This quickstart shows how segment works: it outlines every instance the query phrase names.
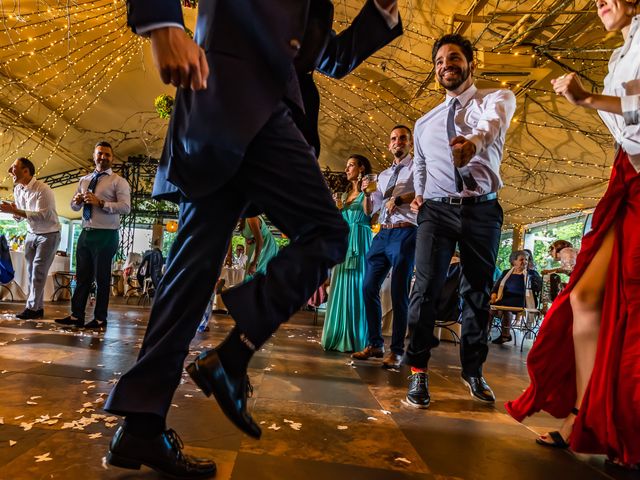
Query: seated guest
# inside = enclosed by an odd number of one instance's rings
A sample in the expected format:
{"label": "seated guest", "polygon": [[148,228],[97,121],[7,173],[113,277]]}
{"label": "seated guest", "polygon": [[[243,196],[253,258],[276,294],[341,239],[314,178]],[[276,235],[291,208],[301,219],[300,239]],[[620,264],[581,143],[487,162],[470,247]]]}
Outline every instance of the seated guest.
{"label": "seated guest", "polygon": [[553,301],[563,288],[564,284],[559,274],[563,274],[570,275],[576,265],[577,253],[571,243],[565,240],[556,240],[549,248],[549,254],[553,260],[560,262],[560,267],[543,270],[542,275],[550,274],[550,299]]}
{"label": "seated guest", "polygon": [[[521,308],[536,308],[542,285],[542,278],[538,272],[528,268],[527,255],[524,250],[513,251],[509,258],[512,268],[503,271],[502,275],[495,283],[491,293],[491,304],[499,306]],[[493,340],[493,344],[501,344],[512,340],[510,329],[513,313],[506,311],[501,311],[502,329],[501,336]]]}
{"label": "seated guest", "polygon": [[236,245],[235,253],[232,259],[232,264],[233,268],[243,269],[247,267],[248,257],[245,253],[245,248],[243,244]]}

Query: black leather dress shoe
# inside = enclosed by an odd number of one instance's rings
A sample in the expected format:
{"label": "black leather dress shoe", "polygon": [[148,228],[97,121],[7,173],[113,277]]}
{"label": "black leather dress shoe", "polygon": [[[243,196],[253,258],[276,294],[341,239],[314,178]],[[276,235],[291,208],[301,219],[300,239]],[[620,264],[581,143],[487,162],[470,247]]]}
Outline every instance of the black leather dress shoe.
{"label": "black leather dress shoe", "polygon": [[422,372],[413,373],[409,378],[410,382],[406,398],[409,405],[417,408],[426,409],[430,403],[430,394],[428,388],[428,377],[427,373]]}
{"label": "black leather dress shoe", "polygon": [[84,329],[91,330],[102,331],[106,330],[107,325],[107,321],[102,321],[102,322],[95,319],[90,322],[84,325]]}
{"label": "black leather dress shoe", "polygon": [[79,319],[74,318],[70,315],[61,319],[55,319],[55,323],[60,325],[81,328],[84,326],[84,321]]}
{"label": "black leather dress shoe", "polygon": [[186,367],[187,372],[197,385],[207,396],[214,395],[222,411],[233,424],[246,434],[254,438],[261,438],[261,429],[254,421],[247,411],[247,398],[251,389],[247,374],[237,377],[230,377],[225,370],[215,349],[198,356],[196,360]]}
{"label": "black leather dress shoe", "polygon": [[142,438],[131,435],[121,425],[116,432],[110,444],[106,459],[109,464],[118,467],[130,469],[140,469],[141,465],[149,467],[169,478],[176,479],[204,479],[213,477],[216,472],[216,465],[212,460],[199,459],[183,454],[183,444],[176,432],[170,429],[152,438]]}
{"label": "black leather dress shoe", "polygon": [[469,389],[470,393],[474,399],[486,403],[495,403],[495,396],[488,384],[482,376],[470,376],[462,373],[461,377],[463,382]]}
{"label": "black leather dress shoe", "polygon": [[16,314],[16,318],[25,320],[28,319],[41,319],[44,317],[44,313],[43,309],[36,310],[28,309],[30,308],[25,308],[25,309],[22,313]]}

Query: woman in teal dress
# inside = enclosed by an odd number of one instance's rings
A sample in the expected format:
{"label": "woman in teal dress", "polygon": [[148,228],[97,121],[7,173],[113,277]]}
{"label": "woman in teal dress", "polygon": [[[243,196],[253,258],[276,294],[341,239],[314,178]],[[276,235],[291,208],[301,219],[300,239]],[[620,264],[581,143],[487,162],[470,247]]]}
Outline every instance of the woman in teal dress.
{"label": "woman in teal dress", "polygon": [[365,258],[372,242],[371,218],[364,213],[363,204],[364,194],[361,190],[361,177],[371,173],[371,166],[368,159],[360,155],[352,155],[347,161],[345,172],[351,185],[349,190],[336,199],[343,216],[350,228],[348,251],[344,263],[337,265],[333,270],[321,343],[324,349],[344,352],[361,351],[367,344],[368,332],[363,293],[363,283],[365,272]]}
{"label": "woman in teal dress", "polygon": [[246,267],[246,280],[252,277],[257,273],[266,273],[267,264],[278,252],[278,246],[273,235],[264,221],[260,216],[241,219],[240,226],[241,235],[245,238],[247,246],[248,263]]}

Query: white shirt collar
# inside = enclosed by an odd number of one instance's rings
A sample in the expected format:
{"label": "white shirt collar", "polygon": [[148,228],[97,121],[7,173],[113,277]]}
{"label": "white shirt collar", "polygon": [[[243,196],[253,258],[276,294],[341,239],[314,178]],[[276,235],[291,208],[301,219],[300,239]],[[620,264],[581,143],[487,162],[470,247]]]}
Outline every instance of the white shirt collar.
{"label": "white shirt collar", "polygon": [[460,104],[460,108],[465,107],[469,102],[475,95],[477,91],[477,88],[473,82],[469,87],[463,92],[459,95],[455,97],[447,94],[446,98],[445,103],[448,107],[454,98],[458,100]]}

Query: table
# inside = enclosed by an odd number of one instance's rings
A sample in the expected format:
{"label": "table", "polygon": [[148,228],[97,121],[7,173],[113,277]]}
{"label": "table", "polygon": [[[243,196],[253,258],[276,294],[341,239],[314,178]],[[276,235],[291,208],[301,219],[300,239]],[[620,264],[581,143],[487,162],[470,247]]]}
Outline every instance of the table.
{"label": "table", "polygon": [[[27,300],[29,282],[24,251],[10,251],[11,259],[15,273],[13,281],[6,285],[11,292],[14,300],[19,300],[23,301]],[[69,271],[70,258],[67,256],[56,255],[49,270],[45,283],[44,294],[44,300],[49,301],[55,290],[55,285],[53,279],[53,274],[57,271]],[[11,297],[6,289],[2,289],[0,299],[10,299]]]}

